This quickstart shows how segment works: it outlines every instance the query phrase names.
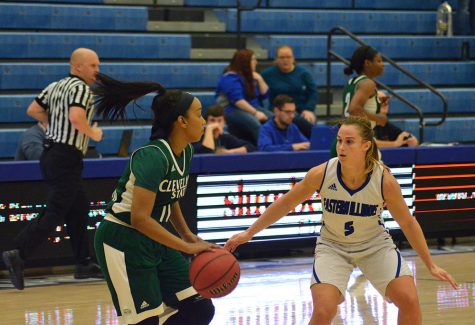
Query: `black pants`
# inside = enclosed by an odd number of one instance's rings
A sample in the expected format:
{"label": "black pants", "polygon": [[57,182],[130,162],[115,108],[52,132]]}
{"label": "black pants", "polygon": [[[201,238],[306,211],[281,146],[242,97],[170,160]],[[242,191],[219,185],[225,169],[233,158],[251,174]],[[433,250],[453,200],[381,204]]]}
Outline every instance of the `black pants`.
{"label": "black pants", "polygon": [[293,120],[293,124],[294,122],[298,128],[307,139],[310,139],[313,126],[310,122],[309,122],[303,117],[299,114],[298,116],[297,114]]}
{"label": "black pants", "polygon": [[45,149],[40,160],[41,171],[48,186],[47,206],[44,212],[39,217],[32,220],[14,240],[22,258],[27,259],[36,248],[50,236],[56,226],[66,223],[68,233],[73,250],[73,254],[77,264],[84,263],[89,259],[89,251],[87,235],[87,223],[89,204],[82,182],[83,156],[81,152],[72,146],[61,144],[54,144]]}
{"label": "black pants", "polygon": [[393,141],[395,141],[398,137],[398,136],[404,131],[395,125],[389,122],[387,122],[385,126],[381,126],[377,125],[374,129],[375,137],[380,140]]}

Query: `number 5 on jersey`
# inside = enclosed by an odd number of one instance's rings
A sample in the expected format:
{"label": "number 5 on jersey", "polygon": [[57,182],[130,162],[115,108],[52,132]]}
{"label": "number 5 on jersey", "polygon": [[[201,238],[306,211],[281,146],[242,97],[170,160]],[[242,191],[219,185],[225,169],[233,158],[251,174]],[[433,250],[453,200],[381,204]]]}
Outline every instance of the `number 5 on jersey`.
{"label": "number 5 on jersey", "polygon": [[354,232],[354,230],[353,221],[348,221],[350,222],[346,222],[344,226],[345,226],[345,236],[348,236]]}

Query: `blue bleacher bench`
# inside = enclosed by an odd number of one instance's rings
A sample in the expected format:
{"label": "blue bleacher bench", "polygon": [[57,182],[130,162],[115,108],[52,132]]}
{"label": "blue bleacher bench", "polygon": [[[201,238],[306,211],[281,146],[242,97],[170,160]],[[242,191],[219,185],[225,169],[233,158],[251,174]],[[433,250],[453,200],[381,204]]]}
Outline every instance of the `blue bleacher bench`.
{"label": "blue bleacher bench", "polygon": [[[29,93],[31,94],[0,94],[0,123],[33,123],[36,121],[25,113],[30,104],[38,94]],[[150,94],[139,99],[135,102],[130,103],[127,108],[127,117],[129,121],[140,120],[151,120],[153,115],[151,108],[152,99],[156,95]],[[203,112],[211,105],[215,104],[214,92],[206,91],[201,92],[191,92],[201,101]],[[97,117],[94,119],[99,121],[103,119]]]}
{"label": "blue bleacher bench", "polygon": [[[199,63],[195,62],[149,63],[123,62],[125,63],[101,63],[101,71],[117,79],[126,80],[157,81],[162,83],[169,88],[194,89],[214,89],[227,63],[219,62],[213,62]],[[0,63],[0,90],[37,90],[42,89],[52,82],[62,78],[69,73],[69,64],[65,63]],[[448,62],[401,62],[401,66],[430,84],[442,86],[447,85],[473,85],[475,81],[475,61],[450,61]],[[416,85],[413,81],[388,65],[383,76],[378,79],[391,86],[411,86]],[[344,65],[340,63],[332,63],[332,86],[343,86],[348,79],[343,72]],[[318,85],[323,83],[326,78],[326,63],[318,63],[310,64],[306,63],[302,65],[306,67],[313,73]]]}
{"label": "blue bleacher bench", "polygon": [[[386,11],[352,10],[297,10],[275,9],[257,9],[259,10],[241,12],[241,31],[249,33],[291,33],[326,33],[336,26],[341,26],[355,33],[378,34],[435,34],[436,12],[416,11]],[[220,20],[226,23],[226,31],[231,32],[236,32],[236,9],[214,9],[213,11]]]}
{"label": "blue bleacher bench", "polygon": [[[465,44],[471,49],[475,49],[475,37],[471,36],[447,37],[425,36],[396,36],[381,35],[377,36],[361,36],[360,38],[369,45],[392,59],[420,60],[435,59],[460,59],[462,56],[462,48]],[[284,45],[288,45],[293,48],[296,59],[317,59],[321,60],[327,58],[327,36],[313,35],[257,35],[256,39],[262,47],[266,48],[269,52],[269,58],[275,59],[277,48]],[[348,37],[342,36],[334,36],[332,39],[332,50],[346,58],[350,58],[355,50],[360,45]],[[470,51],[470,57],[475,59],[475,51]]]}
{"label": "blue bleacher bench", "polygon": [[73,50],[80,47],[85,47],[90,48],[97,52],[100,59],[132,59],[136,60],[145,59],[189,59],[191,48],[191,35],[157,34],[128,34],[96,33],[74,33],[18,32],[0,32],[0,58],[25,59],[44,58],[65,59],[69,58]]}
{"label": "blue bleacher bench", "polygon": [[95,30],[112,31],[146,31],[148,18],[148,12],[146,7],[106,6],[76,5],[19,3],[12,3],[4,2],[0,4],[0,29],[34,29],[57,30],[78,30],[91,31]]}

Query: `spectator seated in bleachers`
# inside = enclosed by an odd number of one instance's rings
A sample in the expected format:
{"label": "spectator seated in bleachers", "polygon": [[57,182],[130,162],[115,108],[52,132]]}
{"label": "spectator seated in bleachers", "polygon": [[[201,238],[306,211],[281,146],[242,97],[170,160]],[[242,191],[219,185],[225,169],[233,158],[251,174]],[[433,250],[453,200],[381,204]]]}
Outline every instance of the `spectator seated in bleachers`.
{"label": "spectator seated in bleachers", "polygon": [[244,140],[238,138],[233,135],[226,132],[225,129],[226,127],[223,107],[219,105],[214,105],[207,108],[204,115],[206,121],[206,125],[204,133],[200,141],[193,144],[195,153],[200,154],[208,153],[225,154],[246,153],[251,152],[256,150],[255,146]]}
{"label": "spectator seated in bleachers", "polygon": [[[377,144],[379,148],[390,147],[413,147],[419,145],[418,139],[412,134],[408,132],[402,130],[398,127],[388,121],[384,126],[378,125],[375,126],[374,131]],[[387,97],[385,93],[381,91],[378,91],[378,97],[380,98],[381,104],[380,112],[383,114],[387,114],[389,109],[389,99],[383,100],[383,98]]]}
{"label": "spectator seated in bleachers", "polygon": [[275,65],[262,71],[262,76],[269,87],[269,99],[272,104],[275,97],[282,94],[288,95],[294,99],[296,105],[297,111],[293,121],[307,138],[310,138],[312,128],[316,121],[315,109],[316,107],[318,94],[316,84],[312,75],[308,70],[301,66],[295,64],[295,60],[292,47],[285,45],[277,48],[276,53]]}
{"label": "spectator seated in bleachers", "polygon": [[22,135],[19,142],[15,156],[15,160],[39,160],[43,151],[44,147],[43,148],[46,132],[47,123],[40,121],[34,125],[26,130]]}
{"label": "spectator seated in bleachers", "polygon": [[265,151],[269,152],[274,151],[293,151],[308,150],[310,147],[310,142],[300,131],[296,125],[292,122],[296,113],[296,106],[294,100],[290,97],[286,95],[279,95],[273,100],[274,112],[274,118],[265,123],[261,128],[259,132],[258,149],[260,151]]}
{"label": "spectator seated in bleachers", "polygon": [[261,123],[263,123],[272,117],[272,112],[262,107],[262,101],[268,97],[268,86],[260,74],[256,72],[257,60],[253,51],[248,49],[241,49],[235,53],[229,65],[225,70],[218,83],[215,96],[218,104],[225,107],[225,117],[231,133],[254,144],[257,144],[258,134]]}

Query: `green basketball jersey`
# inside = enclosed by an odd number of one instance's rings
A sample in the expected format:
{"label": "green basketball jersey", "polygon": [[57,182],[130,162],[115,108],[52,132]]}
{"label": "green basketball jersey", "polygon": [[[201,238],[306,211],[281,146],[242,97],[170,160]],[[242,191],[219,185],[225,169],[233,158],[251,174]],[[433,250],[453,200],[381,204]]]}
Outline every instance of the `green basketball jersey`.
{"label": "green basketball jersey", "polygon": [[[343,94],[344,114],[345,118],[349,116],[348,108],[349,110],[349,105],[356,91],[357,86],[361,81],[369,79],[366,75],[360,75],[349,80],[345,86]],[[377,95],[376,89],[374,95],[368,99],[364,106],[365,111],[375,114],[379,113],[381,104]],[[374,128],[376,124],[374,121],[370,121],[373,128]]]}
{"label": "green basketball jersey", "polygon": [[107,208],[107,212],[111,214],[121,221],[131,225],[130,215],[134,186],[139,186],[156,193],[156,198],[152,213],[152,218],[161,223],[167,222],[171,212],[171,205],[185,195],[187,185],[189,176],[189,169],[192,157],[193,150],[191,145],[187,145],[184,150],[181,157],[175,156],[169,144],[163,139],[154,140],[138,149],[132,153],[129,163],[120,179],[116,188],[112,195],[112,199]]}

